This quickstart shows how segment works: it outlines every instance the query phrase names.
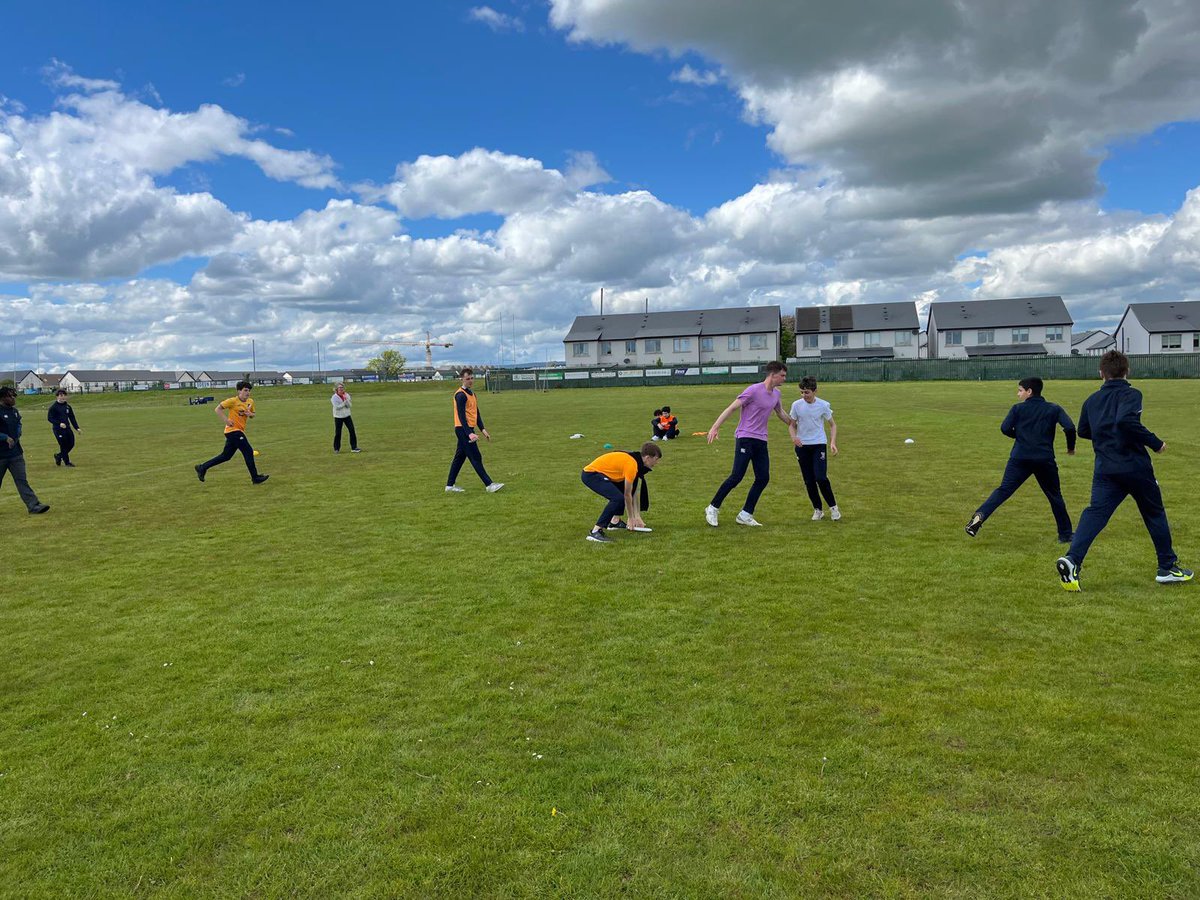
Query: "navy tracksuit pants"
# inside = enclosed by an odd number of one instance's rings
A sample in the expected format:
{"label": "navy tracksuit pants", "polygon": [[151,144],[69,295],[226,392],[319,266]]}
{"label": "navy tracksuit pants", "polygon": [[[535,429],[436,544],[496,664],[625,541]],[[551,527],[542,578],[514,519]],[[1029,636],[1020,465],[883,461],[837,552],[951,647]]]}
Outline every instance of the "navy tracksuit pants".
{"label": "navy tracksuit pants", "polygon": [[1178,562],[1172,547],[1171,536],[1159,486],[1152,472],[1144,473],[1128,473],[1116,475],[1094,473],[1090,504],[1082,513],[1067,555],[1077,567],[1081,566],[1091,544],[1107,524],[1112,515],[1127,496],[1133,497],[1153,542],[1160,568],[1168,569]]}
{"label": "navy tracksuit pants", "polygon": [[1070,540],[1072,535],[1072,524],[1061,491],[1058,469],[1054,459],[1035,460],[1009,458],[1001,483],[976,512],[985,520],[990,517],[995,510],[1013,495],[1030,476],[1034,477],[1048,500],[1055,519],[1059,540]]}
{"label": "navy tracksuit pants", "polygon": [[206,472],[213,467],[220,465],[230,460],[238,450],[242,453],[246,466],[252,478],[258,478],[258,473],[253,454],[253,449],[244,432],[238,431],[233,431],[225,434],[225,446],[220,454],[202,464],[202,469]]}
{"label": "navy tracksuit pants", "polygon": [[712,506],[719,509],[729,492],[740,483],[752,464],[754,472],[754,480],[742,509],[749,514],[753,514],[757,503],[770,478],[770,465],[767,441],[754,438],[737,438],[735,442],[733,466],[731,473],[722,484],[711,502]]}
{"label": "navy tracksuit pants", "polygon": [[450,467],[447,482],[447,486],[453,486],[465,460],[469,460],[486,487],[492,483],[492,479],[488,475],[484,467],[481,454],[478,445],[478,440],[470,441],[468,436],[473,433],[473,429],[457,426],[455,430],[457,441],[457,448]]}
{"label": "navy tracksuit pants", "polygon": [[584,471],[581,475],[582,483],[608,501],[596,523],[599,528],[607,528],[614,517],[621,515],[625,506],[623,489],[601,473]]}

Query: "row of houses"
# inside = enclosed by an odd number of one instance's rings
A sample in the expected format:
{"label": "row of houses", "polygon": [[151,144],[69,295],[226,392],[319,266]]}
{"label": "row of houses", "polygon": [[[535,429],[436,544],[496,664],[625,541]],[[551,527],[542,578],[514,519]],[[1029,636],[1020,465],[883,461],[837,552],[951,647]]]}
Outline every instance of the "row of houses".
{"label": "row of houses", "polygon": [[28,369],[22,374],[18,369],[17,388],[24,390],[52,391],[62,388],[72,393],[83,393],[122,390],[145,390],[162,387],[167,389],[232,387],[239,381],[247,379],[258,385],[304,384],[318,382],[356,382],[377,380],[377,374],[367,369],[350,369],[339,371],[290,370],[285,372],[269,370],[237,371],[204,370],[194,373],[186,371],[120,370],[96,370],[70,369],[62,373],[38,373]]}
{"label": "row of houses", "polygon": [[[915,301],[795,308],[796,359],[975,358],[979,357],[1098,354],[1116,346],[1128,353],[1200,352],[1200,301],[1129,304],[1114,334],[1094,329],[1074,334],[1074,321],[1060,296],[930,303],[925,330],[921,329]],[[782,309],[777,306],[577,317],[563,342],[567,367],[578,368],[617,366],[665,366],[763,362],[780,357]]]}

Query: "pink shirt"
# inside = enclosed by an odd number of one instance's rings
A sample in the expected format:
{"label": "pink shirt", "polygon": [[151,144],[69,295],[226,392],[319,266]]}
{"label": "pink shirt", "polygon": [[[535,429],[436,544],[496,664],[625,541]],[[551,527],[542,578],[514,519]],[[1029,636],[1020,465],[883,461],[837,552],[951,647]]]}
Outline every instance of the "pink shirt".
{"label": "pink shirt", "polygon": [[737,398],[743,401],[739,422],[734,436],[738,438],[753,438],[764,440],[768,438],[767,422],[774,409],[781,408],[781,393],[779,389],[768,390],[763,382],[759,382],[745,389]]}

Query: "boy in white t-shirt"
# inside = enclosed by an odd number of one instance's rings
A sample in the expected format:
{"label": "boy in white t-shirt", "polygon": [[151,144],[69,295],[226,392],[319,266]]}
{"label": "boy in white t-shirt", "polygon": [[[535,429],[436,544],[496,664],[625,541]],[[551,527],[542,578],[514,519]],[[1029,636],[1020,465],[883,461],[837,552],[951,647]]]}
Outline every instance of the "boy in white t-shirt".
{"label": "boy in white t-shirt", "polygon": [[[838,451],[836,444],[837,426],[829,403],[817,397],[817,380],[811,376],[804,376],[799,383],[801,398],[793,403],[790,414],[794,424],[789,427],[804,482],[814,509],[812,521],[823,519],[822,497],[829,506],[831,520],[838,521],[841,517],[827,473],[827,454],[837,455]],[[831,426],[827,445],[824,424],[827,420]]]}

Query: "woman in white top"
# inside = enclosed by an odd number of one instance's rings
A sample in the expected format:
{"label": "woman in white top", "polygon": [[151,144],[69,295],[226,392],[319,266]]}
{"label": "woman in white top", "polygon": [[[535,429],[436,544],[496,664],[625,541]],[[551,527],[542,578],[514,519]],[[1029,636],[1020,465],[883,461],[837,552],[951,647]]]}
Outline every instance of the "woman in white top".
{"label": "woman in white top", "polygon": [[345,391],[344,383],[337,383],[331,399],[335,424],[335,432],[333,444],[334,453],[340,453],[343,426],[348,429],[351,452],[357,453],[361,451],[357,445],[356,433],[351,413],[352,401],[351,395]]}

